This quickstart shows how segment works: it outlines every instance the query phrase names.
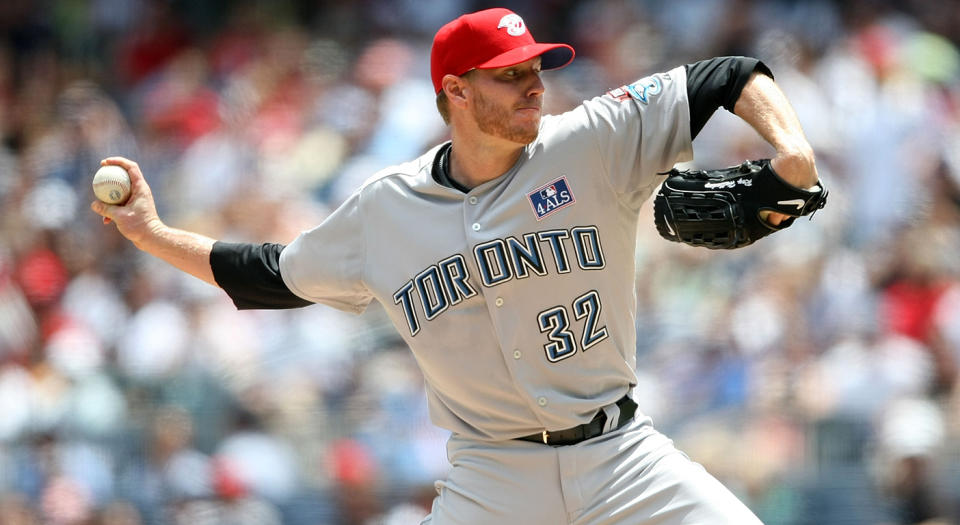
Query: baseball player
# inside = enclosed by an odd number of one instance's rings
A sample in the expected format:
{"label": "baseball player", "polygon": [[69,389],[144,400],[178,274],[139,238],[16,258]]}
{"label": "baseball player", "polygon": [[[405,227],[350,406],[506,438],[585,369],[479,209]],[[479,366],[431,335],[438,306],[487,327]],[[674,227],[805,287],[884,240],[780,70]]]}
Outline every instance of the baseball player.
{"label": "baseball player", "polygon": [[[131,174],[134,194],[124,207],[94,202],[92,208],[138,247],[226,291],[238,308],[291,308],[320,303],[359,313],[373,300],[381,302],[423,371],[432,421],[453,433],[448,443],[449,476],[438,484],[429,524],[748,524],[760,521],[721,484],[672,445],[642,412],[643,400],[631,398],[635,382],[635,251],[638,211],[675,163],[692,159],[692,140],[720,105],[740,116],[778,151],[771,164],[783,179],[801,188],[817,184],[812,152],[792,109],[763,63],[744,57],[715,58],[658,73],[600,95],[561,115],[542,115],[542,71],[563,67],[574,59],[570,45],[537,43],[519,15],[504,9],[490,9],[462,16],[437,31],[431,51],[432,78],[441,115],[449,123],[452,138],[412,161],[377,172],[321,224],[287,245],[226,243],[164,225],[156,213],[150,190],[135,162],[115,156],[102,162],[124,166]],[[775,224],[785,217],[774,213],[767,219]]]}

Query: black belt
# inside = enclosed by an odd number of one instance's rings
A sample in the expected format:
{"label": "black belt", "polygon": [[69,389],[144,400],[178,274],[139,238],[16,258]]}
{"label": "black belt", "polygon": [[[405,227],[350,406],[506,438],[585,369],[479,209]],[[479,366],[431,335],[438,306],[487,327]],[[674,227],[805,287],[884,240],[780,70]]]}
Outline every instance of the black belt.
{"label": "black belt", "polygon": [[[606,413],[601,409],[590,422],[564,430],[552,431],[547,431],[517,438],[523,440],[547,444],[553,446],[564,446],[571,445],[602,435],[607,418]],[[628,396],[626,395],[616,402],[621,411],[616,428],[621,428],[634,417],[638,405]]]}

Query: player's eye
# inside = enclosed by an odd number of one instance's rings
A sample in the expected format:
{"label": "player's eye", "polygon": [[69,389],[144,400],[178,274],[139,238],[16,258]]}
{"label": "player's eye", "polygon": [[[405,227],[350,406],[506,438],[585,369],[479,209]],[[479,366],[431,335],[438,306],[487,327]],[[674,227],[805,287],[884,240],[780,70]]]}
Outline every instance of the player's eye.
{"label": "player's eye", "polygon": [[505,80],[514,81],[524,78],[531,74],[535,75],[539,75],[541,71],[540,65],[538,64],[527,69],[520,67],[511,67],[502,71],[499,77]]}

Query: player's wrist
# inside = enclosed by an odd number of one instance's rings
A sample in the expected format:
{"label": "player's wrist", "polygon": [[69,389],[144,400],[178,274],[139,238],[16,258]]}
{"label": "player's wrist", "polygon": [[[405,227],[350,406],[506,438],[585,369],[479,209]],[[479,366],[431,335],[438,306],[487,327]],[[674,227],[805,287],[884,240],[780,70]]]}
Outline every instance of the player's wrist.
{"label": "player's wrist", "polygon": [[780,149],[775,157],[771,161],[771,166],[776,174],[786,182],[797,188],[810,189],[818,184],[819,180],[816,168],[813,150],[809,147],[794,146],[794,147]]}
{"label": "player's wrist", "polygon": [[157,247],[162,246],[171,236],[171,229],[157,217],[143,221],[142,226],[132,231],[127,236],[130,241],[139,249],[151,253],[155,252]]}

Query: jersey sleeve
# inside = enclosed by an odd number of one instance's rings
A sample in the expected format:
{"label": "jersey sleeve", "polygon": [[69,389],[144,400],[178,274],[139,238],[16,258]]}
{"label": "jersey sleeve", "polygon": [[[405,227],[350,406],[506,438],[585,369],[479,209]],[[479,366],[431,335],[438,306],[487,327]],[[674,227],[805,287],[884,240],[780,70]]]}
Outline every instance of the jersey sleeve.
{"label": "jersey sleeve", "polygon": [[582,107],[589,127],[593,129],[599,148],[600,170],[615,190],[629,204],[638,209],[663,177],[658,175],[669,170],[676,163],[692,160],[692,142],[690,130],[690,112],[687,95],[686,70],[681,66],[668,71],[649,76],[585,102]]}
{"label": "jersey sleeve", "polygon": [[311,302],[326,304],[339,309],[356,313],[362,312],[373,298],[363,279],[365,264],[365,240],[360,209],[361,192],[357,191],[324,221],[313,229],[302,233],[281,252],[279,263],[281,277],[289,290],[298,296]]}

